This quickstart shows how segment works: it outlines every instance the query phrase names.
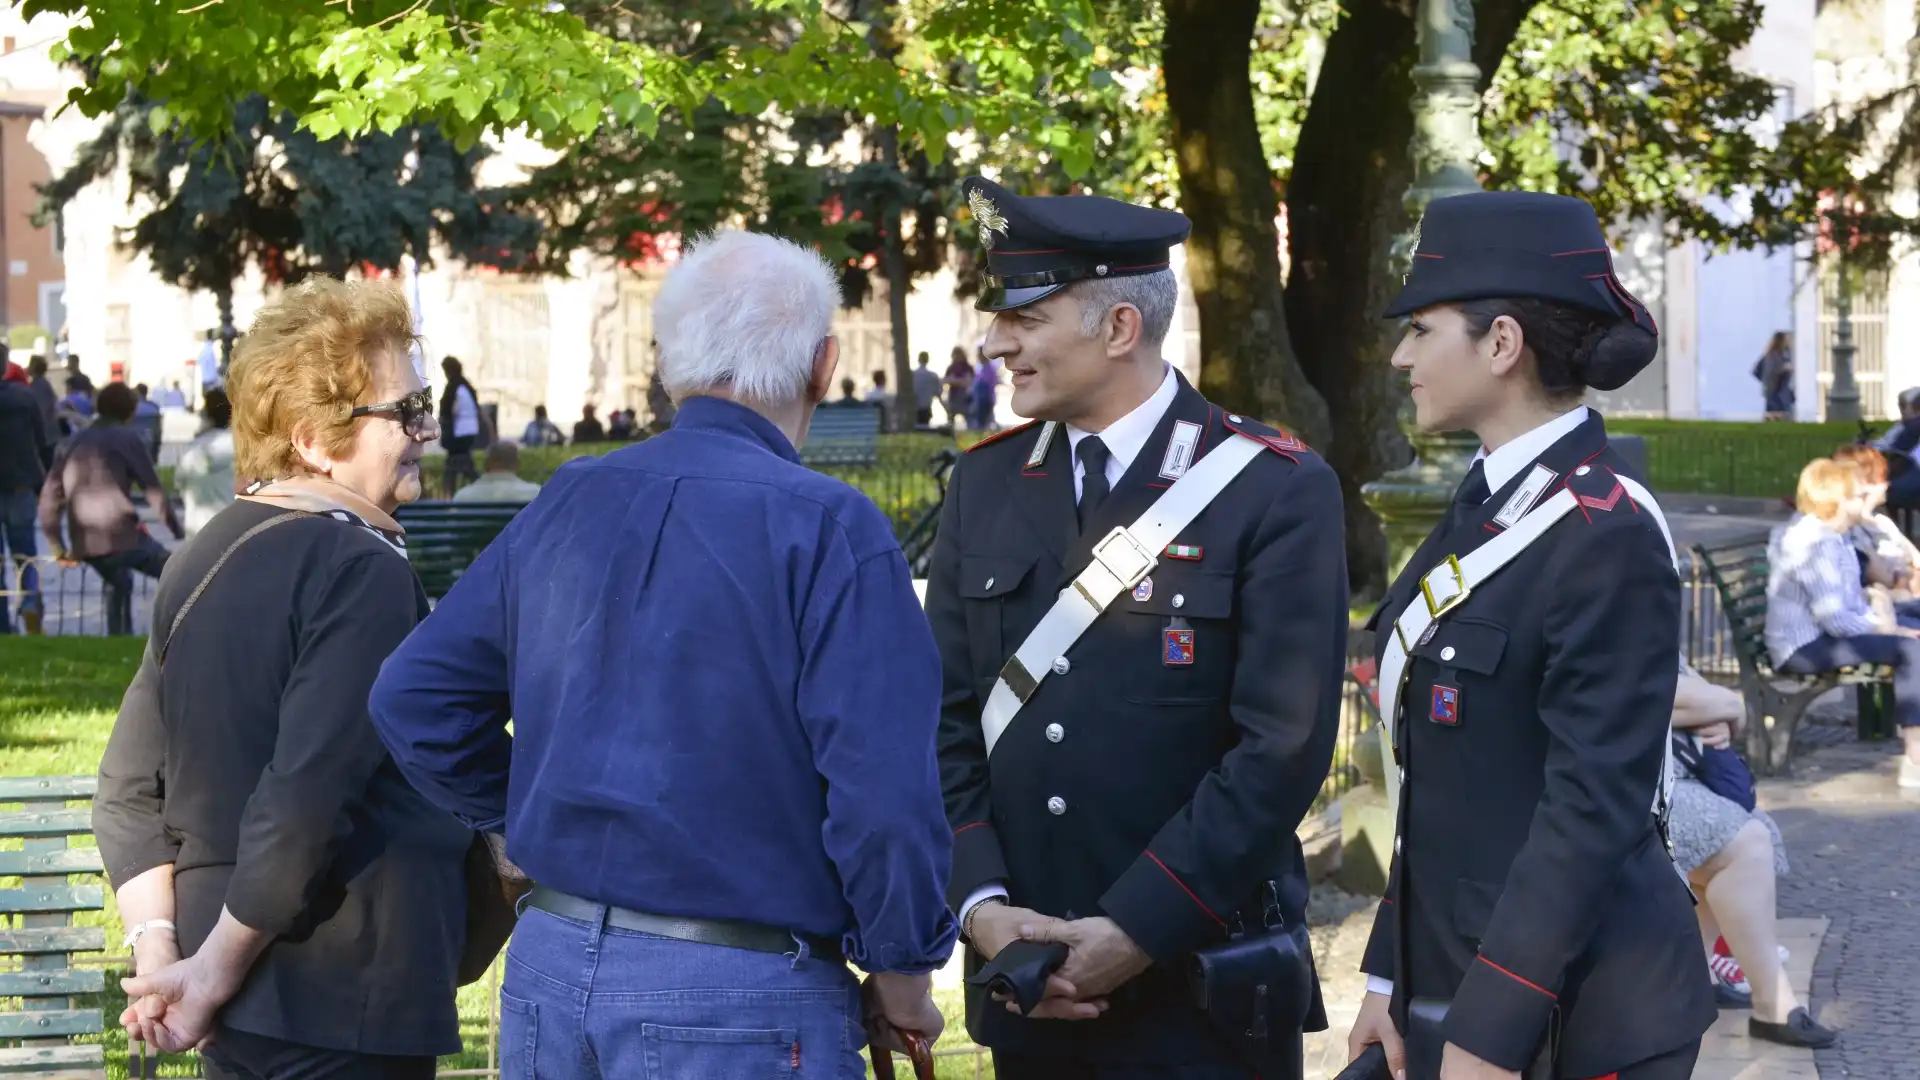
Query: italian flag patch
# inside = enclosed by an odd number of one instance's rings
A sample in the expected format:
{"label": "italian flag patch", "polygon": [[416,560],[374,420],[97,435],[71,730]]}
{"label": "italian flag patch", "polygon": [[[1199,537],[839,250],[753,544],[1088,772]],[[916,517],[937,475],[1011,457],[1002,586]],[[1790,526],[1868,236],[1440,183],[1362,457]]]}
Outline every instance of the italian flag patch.
{"label": "italian flag patch", "polygon": [[1165,550],[1165,555],[1169,558],[1183,560],[1196,561],[1202,559],[1203,549],[1200,545],[1170,544]]}

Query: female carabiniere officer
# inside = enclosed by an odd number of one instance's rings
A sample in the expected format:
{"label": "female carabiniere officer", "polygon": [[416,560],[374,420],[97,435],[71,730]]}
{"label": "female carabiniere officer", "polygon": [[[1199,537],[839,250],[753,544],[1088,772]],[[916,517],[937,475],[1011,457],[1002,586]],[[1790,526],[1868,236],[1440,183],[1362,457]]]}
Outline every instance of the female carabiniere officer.
{"label": "female carabiniere officer", "polygon": [[1585,388],[1616,389],[1645,367],[1657,350],[1657,330],[1647,310],[1619,284],[1593,209],[1579,199],[1528,193],[1476,193],[1432,202],[1405,287],[1385,314],[1410,318],[1392,362],[1407,374],[1422,429],[1473,431],[1484,444],[1444,521],[1413,556],[1374,617],[1382,684],[1401,780],[1396,858],[1363,963],[1369,988],[1349,1041],[1353,1054],[1378,1041],[1407,1079],[1684,1080],[1715,1012],[1688,890],[1672,866],[1658,817],[1679,644],[1680,594],[1664,523],[1639,477],[1609,445],[1601,417],[1580,404]]}

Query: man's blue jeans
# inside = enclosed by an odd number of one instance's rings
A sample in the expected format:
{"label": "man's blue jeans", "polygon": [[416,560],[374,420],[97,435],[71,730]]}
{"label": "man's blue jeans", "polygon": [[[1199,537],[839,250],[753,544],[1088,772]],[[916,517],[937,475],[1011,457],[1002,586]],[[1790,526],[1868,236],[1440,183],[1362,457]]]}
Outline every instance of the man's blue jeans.
{"label": "man's blue jeans", "polygon": [[39,571],[34,562],[37,515],[37,497],[33,491],[0,491],[0,541],[4,547],[4,559],[0,559],[0,593],[18,592],[17,597],[0,595],[0,634],[13,632],[7,602],[16,598],[20,614],[38,610],[41,602],[39,591]]}
{"label": "man's blue jeans", "polygon": [[856,976],[841,963],[814,958],[800,945],[786,956],[672,940],[568,919],[529,907],[520,919],[508,949],[500,1007],[501,1080],[774,1080],[789,1077],[859,1080],[865,1076],[863,1014]]}

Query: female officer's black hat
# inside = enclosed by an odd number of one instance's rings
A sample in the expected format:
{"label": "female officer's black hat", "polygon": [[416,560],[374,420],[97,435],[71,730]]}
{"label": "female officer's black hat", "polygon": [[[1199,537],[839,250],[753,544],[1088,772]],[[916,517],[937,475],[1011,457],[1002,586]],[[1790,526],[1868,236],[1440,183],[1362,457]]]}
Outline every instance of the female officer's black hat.
{"label": "female officer's black hat", "polygon": [[1386,318],[1400,317],[1431,306],[1475,300],[1528,298],[1551,301],[1614,318],[1617,322],[1578,365],[1578,375],[1587,386],[1603,390],[1617,389],[1646,367],[1658,351],[1658,330],[1648,309],[1625,289],[1615,274],[1610,249],[1592,206],[1580,198],[1529,192],[1481,192],[1438,199],[1430,203],[1418,231],[1412,267],[1403,288],[1385,311]]}
{"label": "female officer's black hat", "polygon": [[1180,213],[1135,205],[1095,195],[1021,196],[977,175],[963,182],[972,219],[984,244],[989,275],[986,288],[975,305],[981,311],[1009,310],[1034,303],[1076,281],[1148,274],[1169,269],[1171,248],[1187,239],[1191,222]]}

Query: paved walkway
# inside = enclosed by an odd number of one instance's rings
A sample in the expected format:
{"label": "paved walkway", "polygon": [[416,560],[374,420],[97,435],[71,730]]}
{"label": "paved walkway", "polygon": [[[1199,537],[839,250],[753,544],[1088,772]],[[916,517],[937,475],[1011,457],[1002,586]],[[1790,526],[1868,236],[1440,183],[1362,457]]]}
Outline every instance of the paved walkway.
{"label": "paved walkway", "polygon": [[1820,1080],[1920,1077],[1920,992],[1916,992],[1915,963],[1920,957],[1920,797],[1898,791],[1895,778],[1899,753],[1896,744],[1845,741],[1813,753],[1799,763],[1794,779],[1764,783],[1761,797],[1781,826],[1794,872],[1780,880],[1779,914],[1787,918],[1828,918],[1831,924],[1811,971],[1812,1007],[1817,1018],[1842,1032],[1837,1046],[1813,1054]]}
{"label": "paved walkway", "polygon": [[[1726,1011],[1706,1038],[1694,1080],[1912,1080],[1920,1077],[1920,996],[1913,971],[1920,956],[1920,798],[1899,793],[1895,780],[1899,752],[1894,743],[1861,744],[1851,739],[1851,703],[1838,692],[1818,704],[1804,744],[1825,746],[1797,760],[1795,777],[1762,782],[1760,799],[1782,827],[1793,872],[1780,880],[1779,935],[1789,951],[1788,973],[1796,991],[1819,1019],[1843,1032],[1836,1047],[1816,1053],[1748,1039],[1746,1011]],[[1344,1039],[1364,987],[1356,967],[1373,918],[1374,900],[1343,894],[1329,884],[1316,886],[1310,920],[1331,1023],[1330,1031],[1308,1037],[1307,1080],[1328,1080],[1345,1065]]]}

